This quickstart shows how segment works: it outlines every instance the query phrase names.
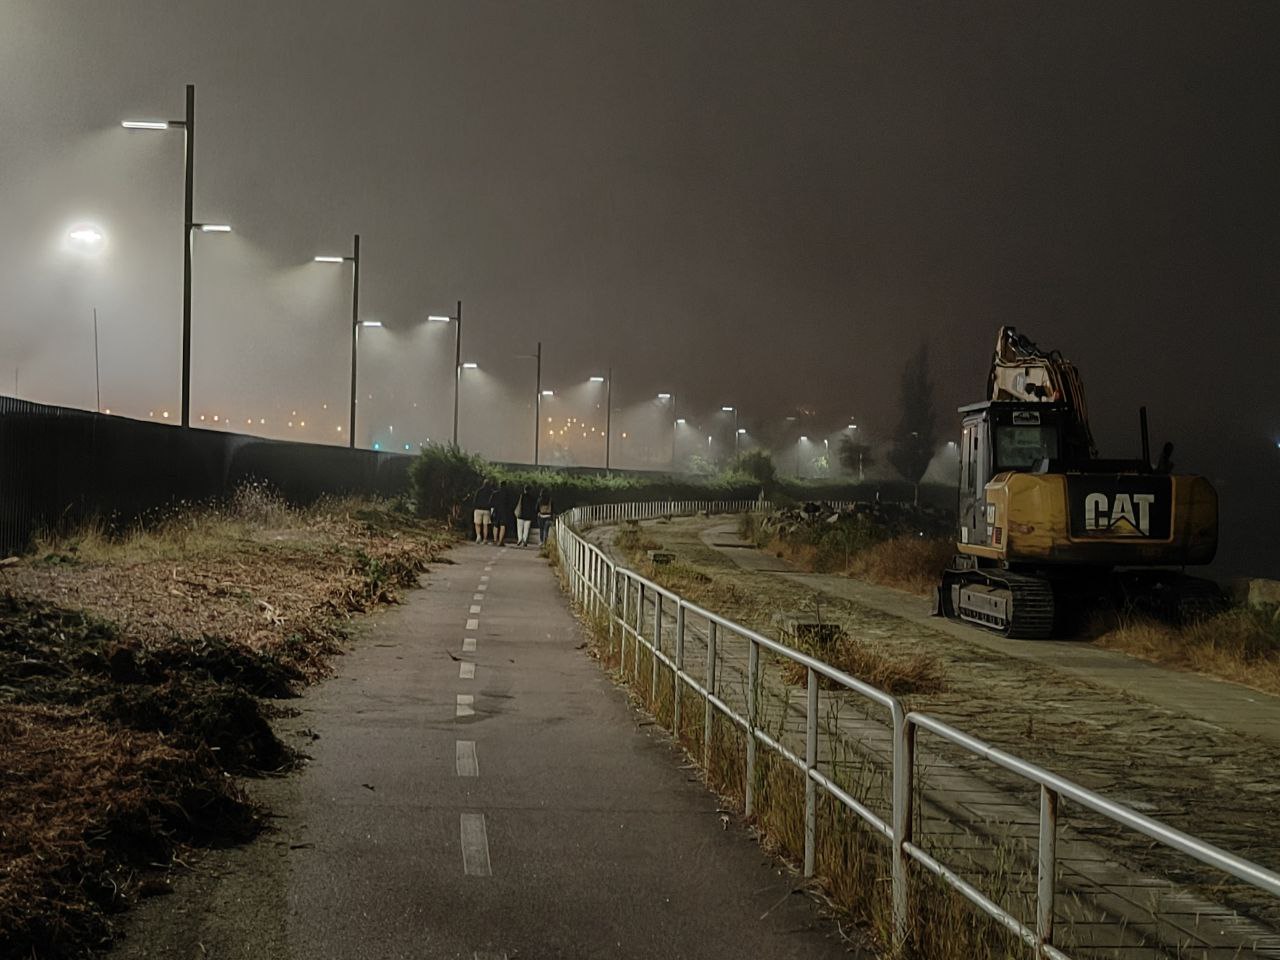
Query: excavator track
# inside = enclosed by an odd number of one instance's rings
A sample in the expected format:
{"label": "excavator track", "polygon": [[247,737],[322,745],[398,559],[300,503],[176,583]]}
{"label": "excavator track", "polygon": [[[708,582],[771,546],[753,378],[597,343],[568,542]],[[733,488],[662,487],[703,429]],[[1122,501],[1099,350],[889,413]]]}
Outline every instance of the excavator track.
{"label": "excavator track", "polygon": [[1054,590],[1049,581],[1036,577],[1003,570],[952,570],[946,572],[940,600],[941,612],[950,618],[975,624],[1003,636],[1024,639],[1046,639],[1053,635],[1055,623]]}

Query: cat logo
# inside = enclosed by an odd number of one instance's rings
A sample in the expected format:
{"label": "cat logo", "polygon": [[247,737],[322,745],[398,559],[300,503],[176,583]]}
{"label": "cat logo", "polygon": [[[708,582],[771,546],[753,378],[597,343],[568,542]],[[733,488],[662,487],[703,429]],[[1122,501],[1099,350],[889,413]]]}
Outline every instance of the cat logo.
{"label": "cat logo", "polygon": [[1156,498],[1152,493],[1117,493],[1111,502],[1104,493],[1090,493],[1084,499],[1085,531],[1131,537],[1148,537],[1151,533],[1151,507]]}

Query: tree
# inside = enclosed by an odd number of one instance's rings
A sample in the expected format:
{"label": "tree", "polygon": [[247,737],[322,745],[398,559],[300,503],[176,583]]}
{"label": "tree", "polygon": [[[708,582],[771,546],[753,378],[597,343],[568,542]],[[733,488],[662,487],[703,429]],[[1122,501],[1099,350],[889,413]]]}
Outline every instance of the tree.
{"label": "tree", "polygon": [[934,388],[929,373],[927,344],[923,343],[907,361],[901,381],[901,418],[890,460],[908,482],[918,483],[926,471],[933,455],[935,443],[936,415],[934,403]]}
{"label": "tree", "polygon": [[738,472],[745,473],[759,483],[766,486],[771,486],[776,478],[776,469],[771,456],[766,450],[753,450],[739,455],[734,464],[734,469]]}
{"label": "tree", "polygon": [[861,480],[864,475],[865,468],[872,466],[874,462],[870,445],[854,439],[851,435],[846,435],[841,438],[837,451],[838,460],[842,467]]}

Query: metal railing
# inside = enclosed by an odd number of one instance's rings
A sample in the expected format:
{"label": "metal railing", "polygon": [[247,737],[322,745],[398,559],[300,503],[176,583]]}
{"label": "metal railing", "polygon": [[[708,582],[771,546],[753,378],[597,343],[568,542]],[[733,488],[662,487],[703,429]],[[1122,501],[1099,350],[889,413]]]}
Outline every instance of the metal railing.
{"label": "metal railing", "polygon": [[[647,649],[652,661],[651,691],[656,699],[660,668],[670,672],[673,693],[673,729],[680,731],[681,691],[686,688],[705,702],[702,742],[704,766],[709,761],[713,716],[718,712],[746,733],[745,815],[752,816],[758,744],[776,753],[804,774],[804,876],[814,876],[817,835],[817,792],[820,788],[890,844],[893,928],[898,945],[907,942],[912,917],[908,869],[914,862],[943,881],[1030,947],[1032,957],[1071,960],[1054,942],[1059,801],[1064,798],[1270,894],[1280,898],[1280,874],[1146,816],[1060,776],[992,746],[927,714],[907,711],[900,699],[814,658],[689,601],[631,569],[623,567],[577,533],[588,524],[680,516],[769,510],[771,505],[762,501],[680,501],[596,505],[572,509],[557,520],[555,545],[574,600],[591,615],[607,614],[610,633],[619,629],[624,674],[630,638],[633,665],[638,665],[639,647]],[[1023,922],[916,842],[912,836],[916,738],[921,729],[1040,788],[1035,926]],[[890,817],[888,822],[818,769],[818,692],[821,677],[858,696],[890,719],[892,740]],[[761,649],[800,665],[807,674],[804,757],[765,731],[760,722]],[[748,657],[745,712],[739,712],[716,692],[717,646],[733,636],[747,643]],[[686,616],[700,617],[707,623],[705,676],[696,677],[685,669]],[[673,607],[675,634],[667,651],[663,647],[664,605]],[[644,631],[646,603],[652,606],[651,635]]]}

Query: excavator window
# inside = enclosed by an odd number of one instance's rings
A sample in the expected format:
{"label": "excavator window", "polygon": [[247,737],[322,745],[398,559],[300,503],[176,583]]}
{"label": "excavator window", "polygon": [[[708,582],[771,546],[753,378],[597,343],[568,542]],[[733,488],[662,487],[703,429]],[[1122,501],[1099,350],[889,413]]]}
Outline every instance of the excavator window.
{"label": "excavator window", "polygon": [[998,425],[995,431],[995,472],[1029,470],[1039,461],[1045,459],[1057,459],[1059,455],[1058,429],[1051,425]]}

